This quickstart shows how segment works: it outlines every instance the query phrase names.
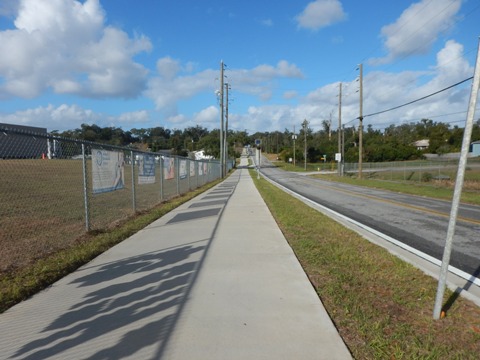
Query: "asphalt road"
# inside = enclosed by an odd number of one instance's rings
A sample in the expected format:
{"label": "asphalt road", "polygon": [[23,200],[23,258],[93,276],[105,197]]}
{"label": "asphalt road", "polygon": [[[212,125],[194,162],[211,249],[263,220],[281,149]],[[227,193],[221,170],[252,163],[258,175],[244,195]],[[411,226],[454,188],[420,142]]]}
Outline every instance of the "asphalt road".
{"label": "asphalt road", "polygon": [[[451,203],[446,201],[379,190],[326,181],[283,171],[269,165],[267,160],[263,158],[261,173],[289,189],[324,206],[366,225],[380,232],[436,258],[441,260],[447,232]],[[459,211],[454,240],[452,255],[450,264],[479,278],[480,268],[480,206],[462,204]]]}

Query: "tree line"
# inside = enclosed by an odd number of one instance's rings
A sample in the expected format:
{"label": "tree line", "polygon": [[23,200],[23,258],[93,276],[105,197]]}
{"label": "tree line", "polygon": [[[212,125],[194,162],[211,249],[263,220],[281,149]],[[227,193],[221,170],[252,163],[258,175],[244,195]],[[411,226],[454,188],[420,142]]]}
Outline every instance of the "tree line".
{"label": "tree line", "polygon": [[[349,162],[358,162],[359,140],[358,128],[332,129],[329,122],[324,121],[321,130],[315,131],[304,122],[297,134],[289,130],[269,132],[257,132],[249,135],[247,131],[229,130],[227,135],[228,157],[238,157],[244,146],[254,146],[255,140],[260,139],[262,150],[269,153],[276,153],[281,160],[287,161],[294,156],[293,135],[296,135],[295,148],[296,158],[300,161],[307,157],[307,161],[313,163],[322,160],[333,161],[338,150],[338,137],[344,140],[344,161]],[[379,130],[369,124],[363,132],[363,159],[367,162],[397,161],[419,159],[423,157],[425,153],[442,154],[460,151],[463,138],[463,128],[440,122],[435,122],[429,119],[423,119],[419,122],[399,125],[391,125],[385,129]],[[204,150],[206,154],[219,158],[219,129],[209,130],[201,126],[189,127],[182,130],[160,127],[133,129],[126,131],[117,127],[100,127],[96,125],[82,124],[80,128],[54,133],[59,136],[119,146],[126,146],[141,150],[154,152],[168,150],[177,155],[184,156],[193,151]],[[480,140],[480,118],[473,126],[472,141]],[[428,139],[428,148],[418,149],[414,142]]]}

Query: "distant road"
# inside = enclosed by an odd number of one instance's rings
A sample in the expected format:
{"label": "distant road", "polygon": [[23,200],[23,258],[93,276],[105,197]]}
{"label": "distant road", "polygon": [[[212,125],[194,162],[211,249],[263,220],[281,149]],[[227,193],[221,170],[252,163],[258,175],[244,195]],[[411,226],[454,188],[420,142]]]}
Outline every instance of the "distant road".
{"label": "distant road", "polygon": [[[289,189],[324,206],[370,227],[420,251],[441,260],[447,232],[451,202],[355,186],[340,183],[325,181],[280,170],[275,167],[264,158],[262,162],[262,174]],[[468,273],[479,277],[480,267],[480,206],[462,204],[459,213],[457,223],[451,262],[450,264]]]}

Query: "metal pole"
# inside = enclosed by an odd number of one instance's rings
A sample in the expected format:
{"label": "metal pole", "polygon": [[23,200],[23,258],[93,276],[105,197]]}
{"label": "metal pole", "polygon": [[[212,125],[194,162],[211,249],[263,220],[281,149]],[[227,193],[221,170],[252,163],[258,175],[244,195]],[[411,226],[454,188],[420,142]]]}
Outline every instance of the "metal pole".
{"label": "metal pole", "polygon": [[162,156],[160,155],[159,161],[160,177],[160,201],[162,202],[164,199],[164,178],[163,161],[164,161]]}
{"label": "metal pole", "polygon": [[343,125],[342,128],[342,140],[341,157],[341,176],[345,175],[344,174],[345,168],[344,164],[345,164],[344,156],[345,150],[345,125]]}
{"label": "metal pole", "polygon": [[189,159],[184,160],[186,161],[187,180],[188,184],[188,191],[191,191],[190,176],[190,162],[191,160]]}
{"label": "metal pole", "polygon": [[224,142],[223,138],[224,134],[224,64],[222,59],[220,66],[220,164],[221,176],[223,179],[224,175]]}
{"label": "metal pole", "polygon": [[307,130],[308,122],[305,118],[303,123],[302,123],[304,130],[304,169],[306,172],[307,166]]}
{"label": "metal pole", "polygon": [[86,145],[82,144],[82,152],[83,166],[83,170],[84,194],[85,219],[85,223],[86,231],[90,231],[90,218],[89,212],[88,191],[88,187],[87,170],[86,157],[85,150],[85,146]]}
{"label": "metal pole", "polygon": [[480,42],[477,51],[477,57],[468,110],[466,123],[465,127],[460,159],[458,167],[452,204],[445,246],[443,256],[435,302],[433,316],[437,321],[441,316],[441,311],[445,289],[447,275],[456,223],[458,213],[458,209],[464,181],[464,177],[471,137],[473,125],[474,116],[480,83]]}
{"label": "metal pole", "polygon": [[363,162],[363,64],[360,64],[360,85],[359,94],[360,98],[359,111],[359,171],[359,176],[360,180],[362,178]]}
{"label": "metal pole", "polygon": [[228,133],[228,117],[229,109],[228,111],[229,99],[229,84],[225,83],[226,100],[225,109],[225,124],[224,145],[224,162],[225,176],[228,172],[227,164],[228,154],[228,141],[227,137]]}
{"label": "metal pole", "polygon": [[176,171],[175,172],[176,181],[177,195],[178,197],[180,194],[180,178],[179,173],[180,175],[179,168],[179,160],[176,156],[174,159],[175,167]]}
{"label": "metal pole", "polygon": [[342,131],[341,112],[342,94],[342,84],[340,81],[339,86],[339,98],[338,119],[338,130],[337,134],[338,138],[338,153],[342,154],[341,155],[341,159],[338,162],[338,175],[341,176],[341,164],[343,160],[342,147],[342,141],[341,137]]}
{"label": "metal pole", "polygon": [[295,147],[296,149],[295,143],[296,137],[295,130],[295,126],[294,124],[293,131],[293,137],[292,135],[293,141],[293,164],[294,168],[296,164],[295,154],[296,150]]}
{"label": "metal pole", "polygon": [[132,203],[133,211],[135,214],[136,210],[136,198],[135,179],[135,160],[133,151],[130,152],[131,158],[131,169],[132,177],[131,175],[132,185]]}

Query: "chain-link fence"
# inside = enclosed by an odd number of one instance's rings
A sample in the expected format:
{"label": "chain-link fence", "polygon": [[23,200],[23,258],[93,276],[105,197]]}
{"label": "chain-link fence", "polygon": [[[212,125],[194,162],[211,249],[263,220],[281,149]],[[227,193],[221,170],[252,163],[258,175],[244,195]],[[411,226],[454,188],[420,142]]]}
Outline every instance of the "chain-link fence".
{"label": "chain-link fence", "polygon": [[[47,254],[69,246],[87,231],[107,229],[119,221],[171,198],[194,189],[221,177],[220,162],[213,160],[202,161],[173,156],[166,152],[162,153],[142,152],[134,149],[80,141],[52,136],[46,133],[31,132],[0,126],[0,248],[0,273],[23,265]],[[234,165],[230,163],[228,171]]]}
{"label": "chain-link fence", "polygon": [[[454,158],[445,158],[445,159],[434,161],[405,161],[393,162],[371,163],[363,163],[362,168],[362,173],[364,178],[398,181],[425,182],[433,180],[455,180],[458,167],[458,159]],[[480,161],[475,158],[470,158],[468,162],[466,179],[477,179],[480,168]],[[344,163],[344,173],[347,175],[356,175],[359,170],[358,163]]]}

